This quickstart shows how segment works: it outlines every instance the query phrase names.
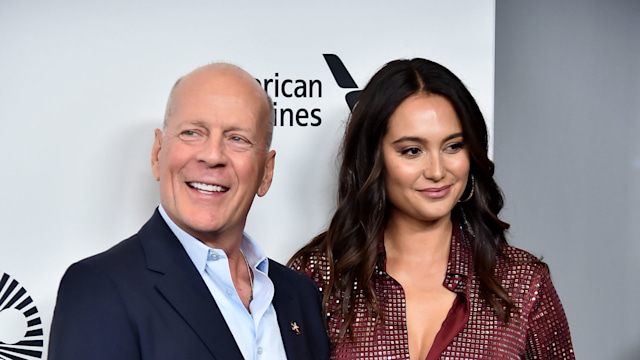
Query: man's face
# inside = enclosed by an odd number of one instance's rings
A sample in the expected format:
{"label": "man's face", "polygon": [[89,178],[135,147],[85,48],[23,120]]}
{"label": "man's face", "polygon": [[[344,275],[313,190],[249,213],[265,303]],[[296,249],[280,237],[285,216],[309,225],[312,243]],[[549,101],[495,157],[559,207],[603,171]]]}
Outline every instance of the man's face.
{"label": "man's face", "polygon": [[263,196],[270,186],[273,173],[275,151],[267,152],[268,105],[255,80],[232,69],[199,69],[182,79],[174,90],[170,103],[164,133],[157,129],[152,154],[152,167],[155,178],[159,181],[161,204],[171,219],[181,228],[201,241],[213,245],[227,235],[239,236],[244,228],[247,215],[255,195]]}

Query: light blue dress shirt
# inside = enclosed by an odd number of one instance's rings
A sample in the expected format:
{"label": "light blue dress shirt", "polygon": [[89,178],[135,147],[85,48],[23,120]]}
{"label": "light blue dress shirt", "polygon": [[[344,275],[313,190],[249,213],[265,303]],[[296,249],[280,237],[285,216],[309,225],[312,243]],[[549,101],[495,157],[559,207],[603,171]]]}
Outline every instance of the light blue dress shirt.
{"label": "light blue dress shirt", "polygon": [[250,304],[250,314],[244,306],[238,294],[232,281],[227,254],[223,250],[211,248],[187,233],[176,225],[169,217],[163,208],[159,206],[160,214],[182,245],[206,284],[226,322],[244,358],[256,360],[269,359],[286,359],[286,354],[272,301],[274,293],[274,286],[268,275],[268,260],[263,252],[248,234],[243,233],[241,248],[246,257],[253,272],[254,280],[253,299]]}

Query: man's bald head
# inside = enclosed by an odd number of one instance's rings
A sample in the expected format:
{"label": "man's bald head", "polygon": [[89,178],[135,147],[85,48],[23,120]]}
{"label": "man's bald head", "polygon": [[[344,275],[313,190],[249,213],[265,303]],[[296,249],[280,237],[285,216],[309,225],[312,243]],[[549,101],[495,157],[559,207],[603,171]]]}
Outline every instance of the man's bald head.
{"label": "man's bald head", "polygon": [[212,64],[197,69],[181,78],[173,88],[168,102],[164,130],[156,129],[151,158],[152,171],[160,186],[160,201],[163,208],[174,223],[197,239],[212,247],[222,246],[232,250],[238,246],[241,241],[248,212],[256,195],[261,196],[266,194],[272,182],[275,159],[275,151],[268,149],[272,124],[269,98],[253,77],[238,67],[228,64]]}
{"label": "man's bald head", "polygon": [[235,65],[227,63],[213,63],[198,68],[178,79],[172,87],[167,103],[163,124],[163,129],[166,129],[171,117],[174,104],[174,95],[183,89],[180,88],[197,83],[201,86],[215,86],[216,83],[226,81],[232,81],[243,87],[255,96],[257,101],[261,102],[266,129],[266,151],[270,148],[273,132],[274,119],[273,102],[266,92],[261,87],[258,81],[246,71]]}

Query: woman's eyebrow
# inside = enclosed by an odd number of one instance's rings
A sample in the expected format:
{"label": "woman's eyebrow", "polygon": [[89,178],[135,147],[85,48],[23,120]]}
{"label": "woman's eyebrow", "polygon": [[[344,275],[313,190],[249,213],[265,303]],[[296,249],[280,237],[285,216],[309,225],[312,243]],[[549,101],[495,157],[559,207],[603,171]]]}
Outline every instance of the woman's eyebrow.
{"label": "woman's eyebrow", "polygon": [[[421,137],[409,136],[404,136],[392,142],[392,144],[400,143],[405,142],[414,142],[427,143],[427,140]],[[445,142],[454,138],[460,137],[464,136],[462,132],[460,132],[449,135],[442,141]]]}

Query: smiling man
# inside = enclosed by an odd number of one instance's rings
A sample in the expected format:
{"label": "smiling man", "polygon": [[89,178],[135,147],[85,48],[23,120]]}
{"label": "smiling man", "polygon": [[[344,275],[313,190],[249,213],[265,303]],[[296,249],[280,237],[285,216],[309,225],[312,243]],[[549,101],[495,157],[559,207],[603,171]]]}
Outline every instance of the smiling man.
{"label": "smiling man", "polygon": [[171,92],[167,106],[163,130],[156,129],[151,157],[152,171],[160,186],[160,206],[138,233],[107,251],[72,265],[62,279],[52,325],[49,352],[49,360],[128,359],[329,359],[329,345],[324,326],[318,289],[309,279],[268,259],[244,229],[248,213],[255,196],[264,196],[270,187],[274,171],[275,151],[270,150],[273,123],[271,101],[252,76],[236,66],[219,63],[199,68],[178,80]]}

